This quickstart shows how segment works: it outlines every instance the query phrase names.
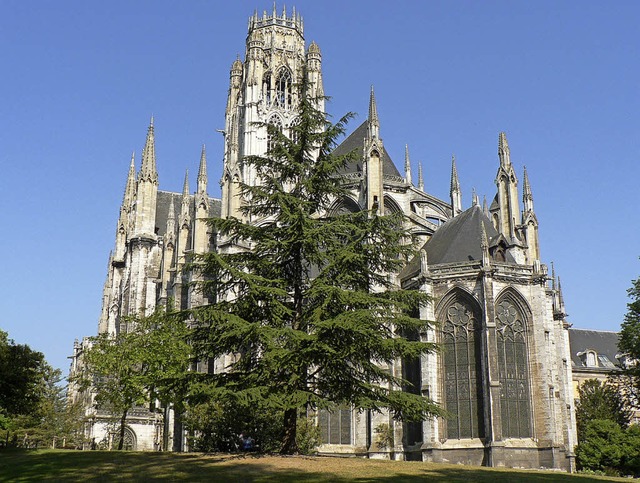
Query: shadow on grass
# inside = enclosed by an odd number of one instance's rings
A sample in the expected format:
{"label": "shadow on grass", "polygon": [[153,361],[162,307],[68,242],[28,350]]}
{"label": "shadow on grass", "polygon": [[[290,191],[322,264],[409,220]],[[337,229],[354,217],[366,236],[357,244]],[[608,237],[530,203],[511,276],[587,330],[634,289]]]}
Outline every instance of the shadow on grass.
{"label": "shadow on grass", "polygon": [[222,481],[229,483],[238,481],[245,482],[381,482],[408,483],[428,481],[451,482],[523,482],[546,483],[551,482],[584,483],[592,481],[603,481],[603,478],[571,475],[561,473],[480,468],[420,463],[387,462],[360,459],[285,457],[250,455],[217,455],[127,452],[42,450],[44,451],[0,451],[0,481],[30,482],[53,481],[75,482],[84,481],[107,482],[116,481],[139,482],[167,481],[210,482]]}

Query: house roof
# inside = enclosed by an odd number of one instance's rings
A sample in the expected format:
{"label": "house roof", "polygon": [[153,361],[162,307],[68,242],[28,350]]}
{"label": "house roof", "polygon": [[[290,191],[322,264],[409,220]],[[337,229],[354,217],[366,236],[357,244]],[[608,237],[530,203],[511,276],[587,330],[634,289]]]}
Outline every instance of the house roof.
{"label": "house roof", "polygon": [[598,367],[606,369],[614,369],[619,363],[616,357],[619,353],[618,345],[619,337],[619,333],[611,331],[604,331],[585,329],[569,328],[569,337],[571,356],[571,360],[573,368],[587,368],[586,362],[580,355],[588,350],[592,350],[596,352],[598,360]]}

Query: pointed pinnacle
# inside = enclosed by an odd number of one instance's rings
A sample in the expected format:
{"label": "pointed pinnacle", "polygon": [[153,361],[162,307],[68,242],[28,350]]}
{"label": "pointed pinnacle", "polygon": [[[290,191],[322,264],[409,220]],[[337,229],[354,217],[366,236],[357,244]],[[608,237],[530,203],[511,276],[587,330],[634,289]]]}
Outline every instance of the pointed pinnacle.
{"label": "pointed pinnacle", "polygon": [[483,222],[481,222],[481,246],[483,250],[488,248],[488,239],[485,226]]}
{"label": "pointed pinnacle", "polygon": [[187,168],[185,175],[183,187],[183,197],[188,197],[189,195],[189,189],[188,174],[188,170]]}
{"label": "pointed pinnacle", "polygon": [[173,200],[172,198],[170,204],[169,209],[169,211],[168,216],[167,223],[168,225],[169,221],[174,221],[175,219],[175,210]]}
{"label": "pointed pinnacle", "polygon": [[201,156],[198,174],[198,183],[204,183],[206,186],[207,180],[207,175],[206,156],[206,152],[205,143],[202,146]]}
{"label": "pointed pinnacle", "polygon": [[152,115],[142,156],[142,163],[140,171],[140,178],[149,181],[157,183],[158,177],[156,165],[155,148],[154,125],[154,120]]}
{"label": "pointed pinnacle", "polygon": [[460,185],[457,172],[456,164],[455,155],[452,155],[452,166],[451,175],[450,190],[450,194],[456,192],[460,192]]}
{"label": "pointed pinnacle", "polygon": [[128,210],[131,203],[135,194],[135,151],[132,152],[131,160],[126,183],[123,201],[123,207]]}
{"label": "pointed pinnacle", "polygon": [[422,168],[422,164],[420,161],[418,164],[418,188],[423,191],[424,191],[424,184]]}
{"label": "pointed pinnacle", "polygon": [[486,198],[486,195],[484,195],[483,198],[483,212],[485,216],[489,217],[489,210]]}
{"label": "pointed pinnacle", "polygon": [[472,188],[472,205],[475,206],[479,206],[479,199],[475,189],[475,188],[476,187]]}
{"label": "pointed pinnacle", "polygon": [[379,123],[379,121],[377,111],[377,107],[375,99],[374,88],[372,84],[371,89],[370,95],[369,112],[369,121],[373,123]]}
{"label": "pointed pinnacle", "polygon": [[525,204],[529,201],[533,201],[532,193],[530,185],[527,171],[525,165],[524,169],[523,182],[523,201]]}
{"label": "pointed pinnacle", "polygon": [[411,167],[409,155],[408,144],[406,144],[405,147],[405,178],[407,183],[411,185],[412,183],[411,171]]}
{"label": "pointed pinnacle", "polygon": [[500,160],[501,165],[510,165],[510,153],[508,144],[505,132],[499,132],[499,141],[498,152]]}

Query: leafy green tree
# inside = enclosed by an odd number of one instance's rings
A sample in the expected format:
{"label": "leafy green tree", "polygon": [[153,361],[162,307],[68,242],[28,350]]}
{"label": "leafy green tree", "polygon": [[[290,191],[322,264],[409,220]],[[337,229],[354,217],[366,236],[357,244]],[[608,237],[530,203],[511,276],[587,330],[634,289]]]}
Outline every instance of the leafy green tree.
{"label": "leafy green tree", "polygon": [[28,345],[18,344],[8,338],[8,334],[0,329],[0,414],[4,413],[5,418],[15,416],[32,414],[37,410],[44,392],[46,374],[51,368],[46,362],[43,353],[31,349]]}
{"label": "leafy green tree", "polygon": [[402,214],[379,216],[375,210],[329,216],[330,204],[348,194],[338,174],[341,168],[356,157],[356,152],[340,157],[331,154],[351,115],[346,115],[333,125],[316,107],[318,99],[309,98],[307,80],[302,80],[297,110],[299,122],[292,126],[289,138],[277,126],[266,125],[270,140],[267,155],[246,157],[243,162],[261,175],[259,185],[240,184],[243,218],[214,219],[210,221],[220,237],[251,248],[230,253],[208,253],[199,259],[204,281],[200,284],[212,303],[191,312],[197,322],[192,341],[197,357],[211,360],[226,356],[232,361],[224,373],[190,375],[213,400],[237,400],[245,407],[260,406],[282,414],[284,431],[279,449],[283,453],[295,453],[298,415],[308,408],[329,408],[344,403],[362,410],[389,410],[397,419],[420,420],[439,413],[440,408],[430,399],[400,390],[405,382],[394,375],[389,367],[400,358],[413,358],[435,349],[431,343],[407,340],[398,334],[425,331],[429,323],[412,316],[429,298],[419,291],[400,290],[389,275],[397,272],[414,252],[411,235],[404,227]]}
{"label": "leafy green tree", "polygon": [[615,422],[623,429],[628,426],[631,416],[631,412],[626,405],[617,385],[609,382],[602,382],[596,379],[590,379],[585,381],[578,387],[579,399],[576,405],[576,415],[578,434],[578,441],[581,442],[585,440],[585,430],[588,422],[594,420],[610,420]]}
{"label": "leafy green tree", "polygon": [[128,317],[123,320],[122,329],[115,335],[103,333],[92,338],[90,349],[84,354],[85,372],[76,379],[86,389],[92,390],[95,395],[95,404],[99,408],[119,415],[119,427],[118,450],[123,448],[127,416],[130,410],[138,406],[160,399],[165,406],[182,398],[182,382],[189,365],[189,348],[186,344],[186,327],[184,322],[174,314],[168,314],[160,310],[147,317]]}

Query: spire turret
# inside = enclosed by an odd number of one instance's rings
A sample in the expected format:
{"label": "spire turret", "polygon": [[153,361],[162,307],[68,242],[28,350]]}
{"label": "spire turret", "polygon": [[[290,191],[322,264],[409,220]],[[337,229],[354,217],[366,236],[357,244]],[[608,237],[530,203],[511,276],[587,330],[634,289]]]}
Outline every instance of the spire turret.
{"label": "spire turret", "polygon": [[418,164],[418,188],[423,191],[424,191],[424,184],[422,168],[422,164],[420,161]]}
{"label": "spire turret", "polygon": [[371,87],[369,106],[368,121],[368,133],[370,139],[375,139],[379,138],[379,131],[380,127],[373,85]]}
{"label": "spire turret", "polygon": [[482,205],[483,210],[483,214],[489,218],[490,218],[489,210],[486,198],[486,195],[483,195],[483,207]]}
{"label": "spire turret", "polygon": [[452,215],[454,216],[462,211],[462,201],[461,190],[459,181],[458,177],[456,164],[455,155],[452,155],[451,181],[450,182],[450,194],[452,209]]}
{"label": "spire turret", "polygon": [[410,162],[408,145],[406,143],[405,148],[405,182],[410,185],[412,184],[411,170],[411,166]]}

